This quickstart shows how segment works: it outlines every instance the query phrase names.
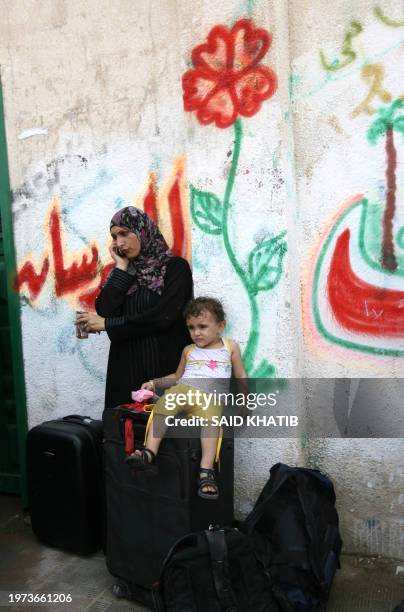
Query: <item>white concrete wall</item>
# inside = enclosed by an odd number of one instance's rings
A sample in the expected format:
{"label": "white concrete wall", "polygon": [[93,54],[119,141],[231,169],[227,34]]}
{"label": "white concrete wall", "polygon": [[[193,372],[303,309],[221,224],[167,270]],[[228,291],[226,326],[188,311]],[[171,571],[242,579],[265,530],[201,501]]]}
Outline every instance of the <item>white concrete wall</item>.
{"label": "white concrete wall", "polygon": [[[77,342],[71,322],[83,296],[98,285],[101,266],[107,264],[108,221],[116,209],[133,203],[141,206],[154,184],[161,226],[172,245],[174,238],[171,218],[177,206],[186,232],[177,249],[192,259],[196,293],[222,297],[228,316],[228,335],[238,339],[247,356],[250,373],[275,371],[281,377],[401,377],[404,372],[403,318],[393,302],[393,331],[370,333],[351,323],[346,327],[328,299],[327,282],[339,283],[338,271],[330,273],[333,252],[344,228],[351,231],[352,268],[365,283],[395,291],[392,301],[404,290],[403,193],[402,135],[397,132],[397,210],[394,228],[398,269],[390,275],[378,264],[386,163],[383,139],[371,146],[366,135],[379,107],[386,106],[403,94],[399,70],[403,31],[397,2],[384,0],[381,15],[368,1],[346,2],[259,0],[214,2],[161,0],[114,1],[21,0],[1,3],[0,62],[4,96],[17,256],[20,283],[25,370],[30,425],[72,412],[101,416],[108,341],[104,335]],[[236,449],[237,509],[247,513],[266,478],[270,466],[277,461],[318,466],[335,481],[346,549],[404,557],[403,443],[398,440],[308,440],[241,440]],[[223,206],[234,157],[235,126],[201,125],[194,112],[184,112],[181,77],[192,66],[191,53],[219,23],[229,29],[241,18],[252,18],[254,26],[272,34],[273,42],[259,64],[273,70],[278,82],[276,90],[250,118],[243,117],[240,149],[225,232],[208,234],[189,212],[193,189],[216,195]],[[257,273],[257,248],[268,257],[259,290],[255,295],[247,268],[250,260]],[[373,210],[365,228],[368,262],[359,247],[360,215],[366,205],[358,196],[366,196]],[[369,307],[361,303],[362,293],[352,293],[351,307],[372,321],[382,316],[373,301]],[[296,409],[301,415],[310,405],[312,383]],[[325,407],[334,433],[339,433],[332,411],[333,393]],[[86,253],[87,265],[77,277],[68,268],[80,262]],[[362,104],[372,83],[379,86],[368,107]],[[30,273],[31,284],[23,281],[30,262],[39,278]],[[284,244],[270,257],[269,245]],[[56,253],[62,244],[63,266]],[[97,249],[91,266],[92,246]],[[267,35],[255,32],[258,41]]]}
{"label": "white concrete wall", "polygon": [[[403,316],[400,311],[401,295],[395,295],[396,305],[389,332],[379,333],[389,299],[382,289],[404,292],[403,266],[404,258],[403,242],[396,241],[404,222],[403,195],[403,135],[396,132],[397,162],[397,206],[394,229],[399,266],[394,274],[389,274],[379,264],[381,215],[386,195],[386,158],[384,136],[375,146],[369,143],[367,132],[378,115],[377,110],[404,95],[402,49],[404,24],[402,12],[395,2],[378,3],[383,12],[373,10],[376,5],[366,1],[325,3],[320,0],[304,3],[297,0],[289,3],[291,68],[290,73],[291,99],[296,169],[299,264],[302,287],[302,311],[304,354],[304,376],[311,377],[391,378],[404,376]],[[346,548],[403,558],[404,553],[404,487],[403,442],[398,439],[347,440],[311,441],[305,448],[306,461],[328,473],[335,482]],[[373,430],[403,437],[402,414],[402,380],[396,400],[390,401],[396,382],[381,381],[367,403]],[[337,310],[331,306],[327,291],[331,263],[337,240],[348,227],[350,231],[350,259],[353,271],[361,282],[350,286],[340,299]],[[360,221],[366,204],[369,212],[364,230],[365,236],[362,246]],[[350,327],[342,325],[338,316],[352,308]],[[335,424],[331,397],[327,407],[327,419]],[[358,386],[352,383],[350,405],[357,409],[354,396]],[[333,275],[334,286],[341,287],[341,274]],[[368,295],[362,291],[365,282]],[[313,315],[317,306],[318,318]]]}

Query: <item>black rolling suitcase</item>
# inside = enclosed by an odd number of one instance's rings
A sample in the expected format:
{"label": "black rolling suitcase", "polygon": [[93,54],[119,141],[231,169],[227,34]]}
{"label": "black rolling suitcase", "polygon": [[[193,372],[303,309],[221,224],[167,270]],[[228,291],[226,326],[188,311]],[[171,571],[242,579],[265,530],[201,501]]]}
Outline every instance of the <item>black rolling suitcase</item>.
{"label": "black rolling suitcase", "polygon": [[[124,437],[124,420],[129,417],[133,419],[135,436],[135,447],[140,448],[144,442],[147,413],[135,413],[120,407],[104,411],[104,458],[106,485],[107,529],[106,563],[110,573],[117,578],[119,587],[114,591],[116,595],[134,599],[152,608],[152,586],[158,580],[164,560],[170,548],[178,539],[191,532],[206,529],[211,525],[229,525],[233,519],[233,471],[234,455],[232,439],[223,439],[218,476],[219,500],[203,500],[197,494],[197,477],[201,454],[199,438],[183,437],[186,432],[184,427],[177,428],[178,438],[167,438],[162,441],[157,458],[158,474],[152,476],[149,472],[133,471],[125,462]],[[169,430],[174,435],[173,428]]]}
{"label": "black rolling suitcase", "polygon": [[27,439],[27,468],[29,507],[32,529],[39,540],[48,545],[85,556],[94,552],[102,545],[104,514],[102,459],[102,422],[78,415],[71,415],[63,418],[42,423],[29,431]]}

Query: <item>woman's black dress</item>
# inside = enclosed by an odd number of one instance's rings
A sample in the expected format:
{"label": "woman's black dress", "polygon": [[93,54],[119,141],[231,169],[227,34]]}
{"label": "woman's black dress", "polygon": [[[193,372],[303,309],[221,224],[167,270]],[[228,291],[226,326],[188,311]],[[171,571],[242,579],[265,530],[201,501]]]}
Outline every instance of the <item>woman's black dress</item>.
{"label": "woman's black dress", "polygon": [[163,291],[161,295],[142,286],[128,296],[127,291],[133,281],[133,276],[124,271],[114,268],[96,301],[96,312],[105,319],[105,329],[111,341],[107,373],[105,407],[109,408],[131,401],[131,392],[140,388],[143,382],[175,372],[178,366],[183,348],[191,342],[182,314],[185,305],[192,297],[192,275],[188,262],[180,257],[171,257],[167,263]]}

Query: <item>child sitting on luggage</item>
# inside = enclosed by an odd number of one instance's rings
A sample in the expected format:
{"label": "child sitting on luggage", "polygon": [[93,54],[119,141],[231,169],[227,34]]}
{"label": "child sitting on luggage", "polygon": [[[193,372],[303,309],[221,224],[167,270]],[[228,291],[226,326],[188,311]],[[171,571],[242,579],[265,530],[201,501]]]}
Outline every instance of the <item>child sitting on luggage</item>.
{"label": "child sitting on luggage", "polygon": [[198,483],[198,496],[207,499],[217,499],[219,494],[215,476],[214,465],[220,431],[220,427],[212,423],[212,416],[221,416],[222,406],[212,397],[220,392],[228,393],[231,374],[238,378],[247,378],[238,344],[221,336],[225,326],[225,315],[221,303],[214,298],[200,297],[189,302],[184,312],[187,326],[194,344],[188,346],[184,349],[176,372],[165,377],[144,383],[141,387],[153,391],[157,388],[167,388],[154,407],[153,416],[143,451],[138,450],[127,458],[127,462],[131,467],[156,473],[157,469],[155,459],[162,439],[167,429],[166,418],[184,411],[189,416],[200,417],[204,424],[201,428],[201,444],[202,452]]}

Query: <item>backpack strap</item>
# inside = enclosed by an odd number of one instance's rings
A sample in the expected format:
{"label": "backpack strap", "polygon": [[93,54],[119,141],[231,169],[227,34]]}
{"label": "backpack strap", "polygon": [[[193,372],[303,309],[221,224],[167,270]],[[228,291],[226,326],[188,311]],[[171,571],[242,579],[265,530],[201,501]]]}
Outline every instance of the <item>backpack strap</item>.
{"label": "backpack strap", "polygon": [[229,340],[225,337],[222,337],[222,340],[225,347],[228,351],[230,355],[232,353],[231,348]]}
{"label": "backpack strap", "polygon": [[235,594],[232,586],[228,564],[227,547],[224,529],[219,530],[215,529],[205,531],[208,544],[213,578],[217,596],[221,604],[224,608],[226,612],[240,612]]}

